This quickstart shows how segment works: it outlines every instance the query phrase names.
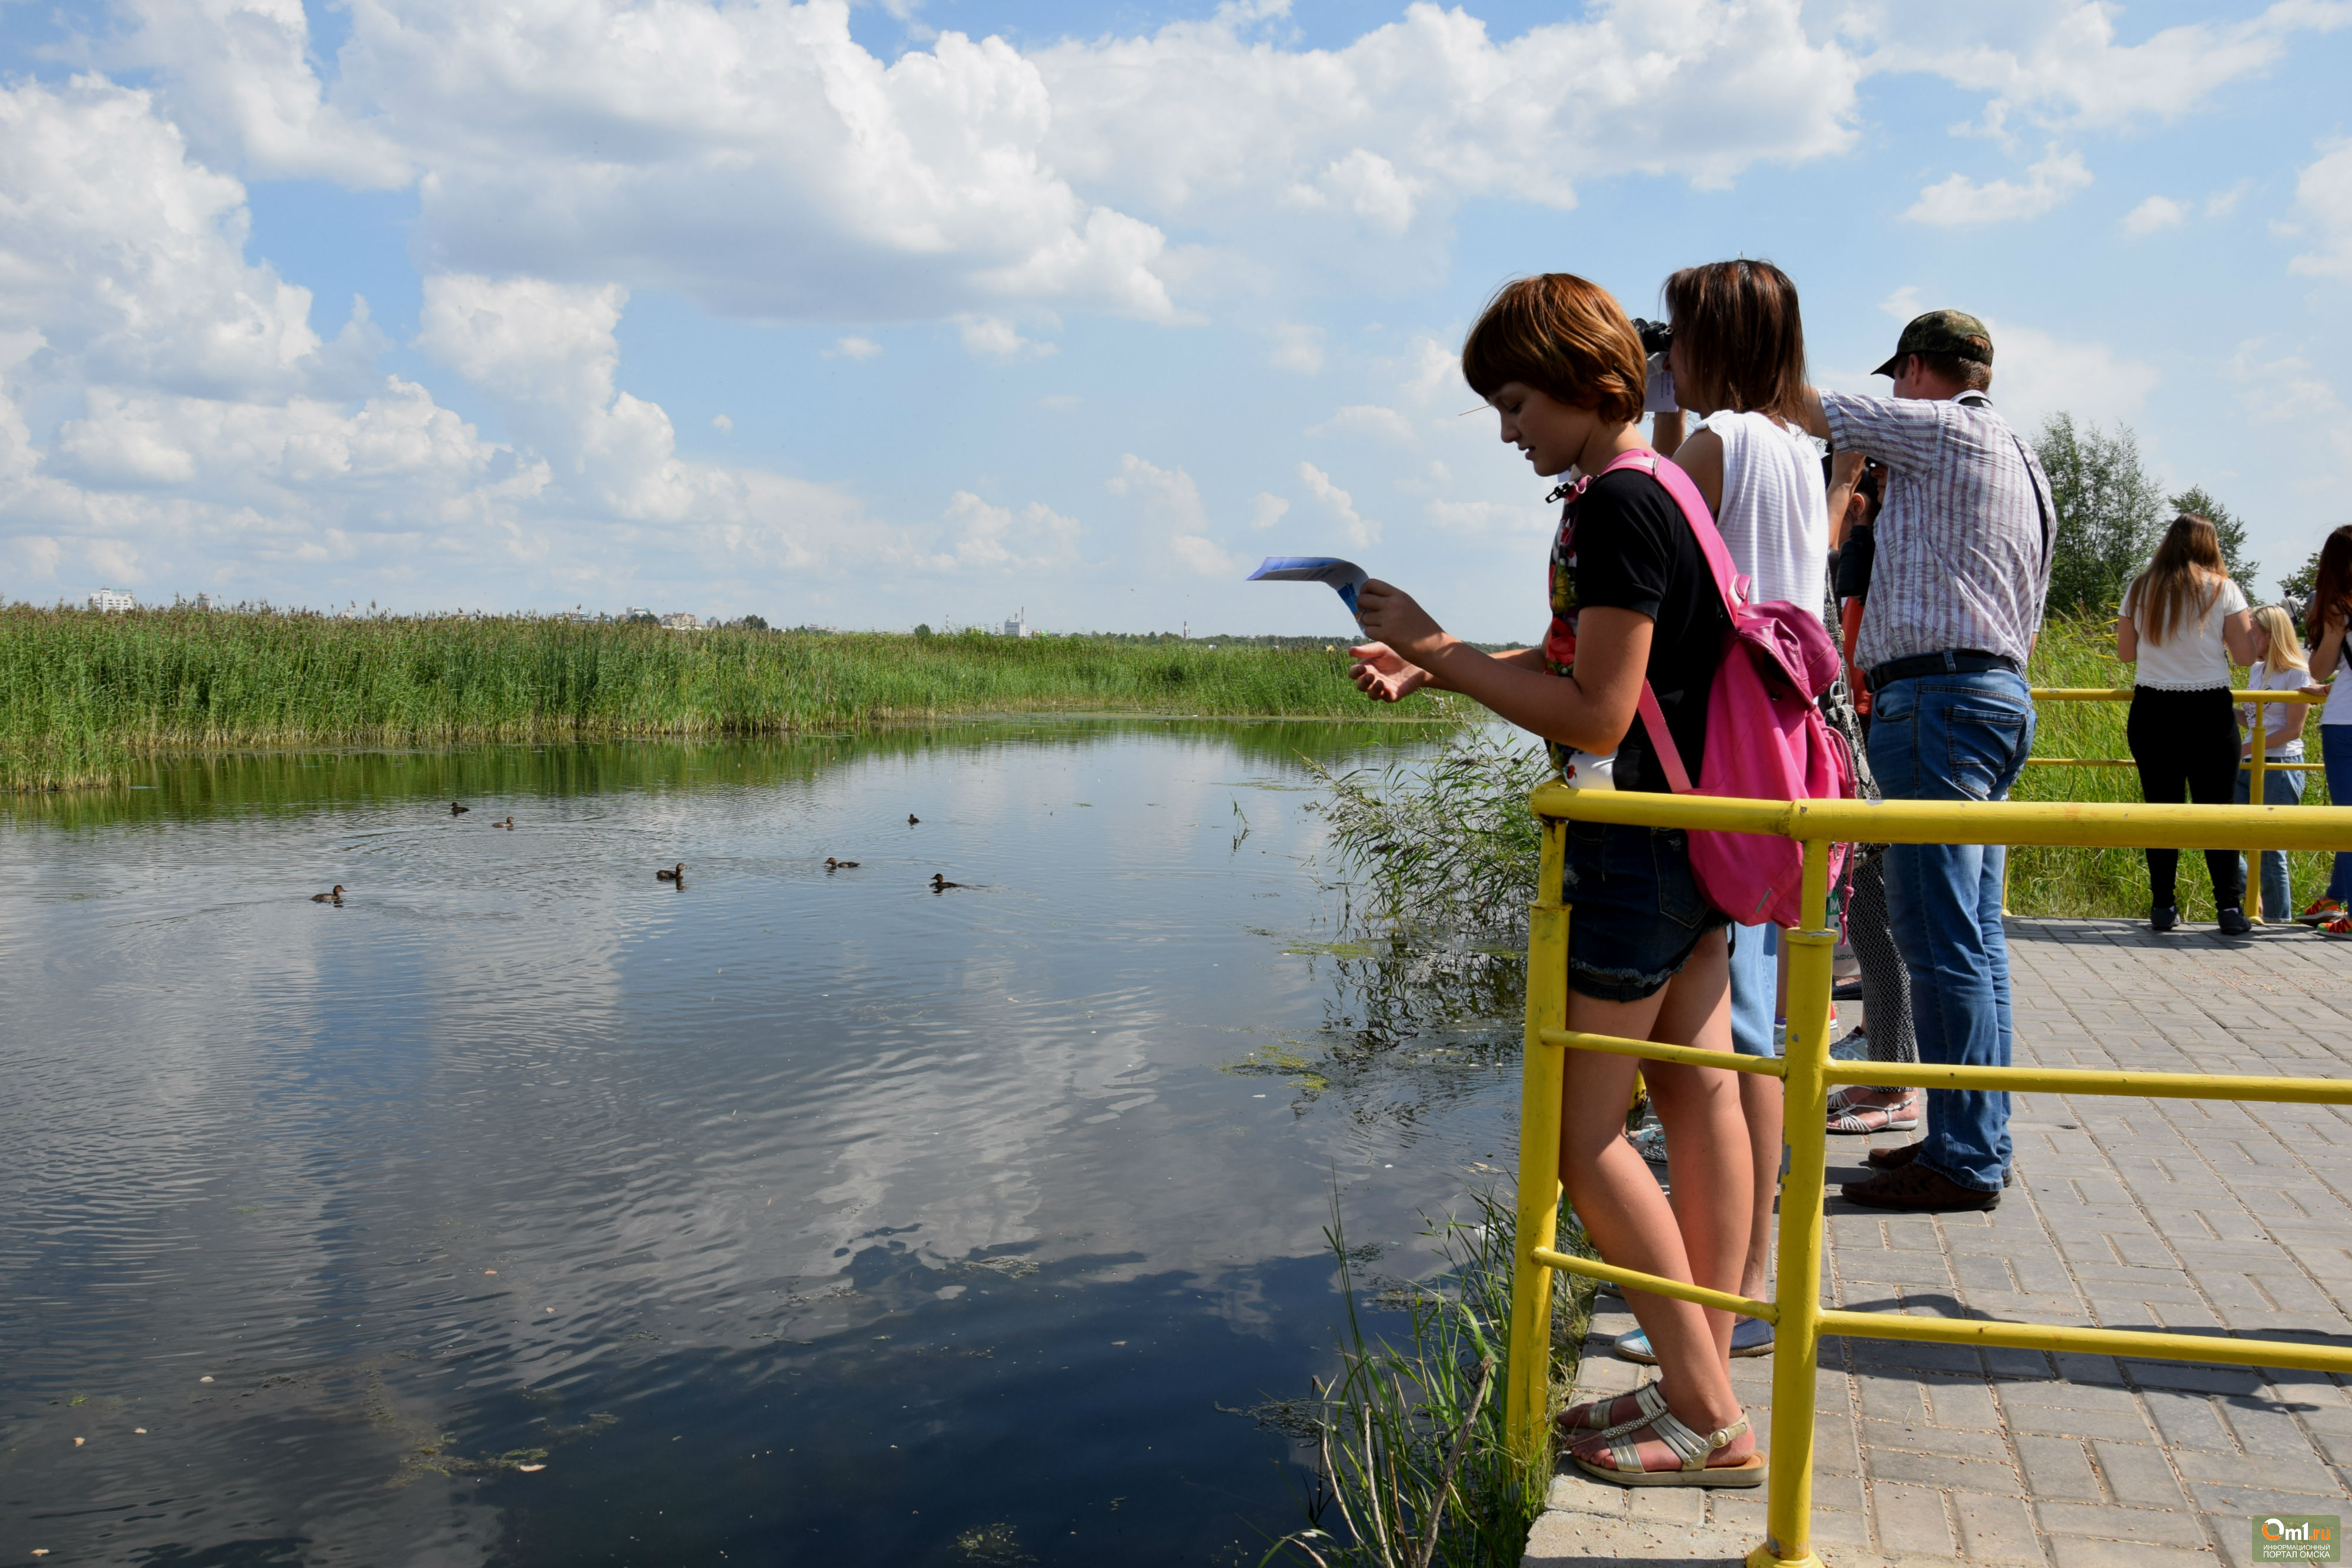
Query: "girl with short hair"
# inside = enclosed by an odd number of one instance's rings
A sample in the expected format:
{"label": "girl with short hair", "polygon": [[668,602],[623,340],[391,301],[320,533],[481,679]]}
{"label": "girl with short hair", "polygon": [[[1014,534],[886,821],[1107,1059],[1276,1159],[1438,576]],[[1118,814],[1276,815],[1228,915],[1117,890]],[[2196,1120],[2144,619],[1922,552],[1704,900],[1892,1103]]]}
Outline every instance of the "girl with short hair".
{"label": "girl with short hair", "polygon": [[[2137,666],[2126,737],[2148,803],[2230,804],[2240,747],[2236,716],[2229,697],[2232,663],[2250,664],[2254,655],[2245,593],[2228,576],[2214,525],[2206,517],[2184,513],[2169,526],[2148,567],[2126,588],[2116,632],[2117,657]],[[2235,851],[2204,851],[2222,935],[2245,935],[2252,927],[2243,912],[2244,866]],[[2176,849],[2147,849],[2153,932],[2168,932],[2179,924]]]}
{"label": "girl with short hair", "polygon": [[[2311,681],[2308,665],[2290,615],[2282,606],[2270,603],[2252,612],[2252,663],[2245,689],[2298,692]],[[2246,737],[2242,755],[2250,764],[2256,743],[2263,744],[2266,763],[2301,764],[2305,757],[2302,735],[2309,706],[2298,704],[2241,705],[2240,713]],[[2265,923],[2286,923],[2294,917],[2287,855],[2283,850],[2260,851],[2261,911]],[[2274,767],[2264,769],[2264,805],[2299,804],[2305,792],[2305,775],[2298,769]],[[2241,806],[2251,802],[2252,768],[2242,765],[2237,774],[2234,800]],[[2242,880],[2245,859],[2240,856]]]}
{"label": "girl with short hair", "polygon": [[[1647,376],[1641,341],[1615,298],[1580,277],[1553,273],[1510,283],[1486,307],[1462,350],[1463,376],[1501,414],[1500,434],[1546,479],[1579,471],[1551,549],[1549,629],[1541,645],[1491,656],[1444,632],[1408,593],[1377,580],[1359,589],[1360,619],[1370,641],[1353,649],[1357,685],[1376,700],[1395,701],[1425,685],[1463,693],[1552,744],[1555,754],[1615,755],[1614,788],[1664,792],[1669,784],[1636,710],[1646,680],[1686,769],[1702,766],[1707,705],[1729,622],[1696,535],[1656,473],[1660,459],[1639,432]],[[1566,1055],[1559,1156],[1562,1179],[1588,1235],[1608,1262],[1721,1291],[1737,1290],[1748,1237],[1751,1193],[1748,1143],[1736,1087],[1721,1071],[1571,1050]],[[1730,1052],[1724,919],[1698,892],[1683,831],[1575,821],[1569,826],[1563,894],[1570,906],[1568,1028]],[[1766,1468],[1728,1377],[1731,1314],[1651,1293],[1627,1292],[1627,1301],[1655,1348],[1661,1375],[1632,1396],[1578,1406],[1559,1418],[1572,1459],[1584,1473],[1622,1485],[1758,1486]],[[1671,1204],[1621,1129],[1638,1064],[1674,1148],[1675,1199]]]}

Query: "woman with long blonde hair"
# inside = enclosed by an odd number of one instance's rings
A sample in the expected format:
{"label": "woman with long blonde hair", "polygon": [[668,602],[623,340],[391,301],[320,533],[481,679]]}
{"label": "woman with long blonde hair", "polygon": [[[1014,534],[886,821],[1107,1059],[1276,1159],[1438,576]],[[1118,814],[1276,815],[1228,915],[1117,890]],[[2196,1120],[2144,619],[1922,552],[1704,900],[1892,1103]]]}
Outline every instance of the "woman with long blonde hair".
{"label": "woman with long blonde hair", "polygon": [[[2231,663],[2251,664],[2255,656],[2246,596],[2227,574],[2215,527],[2205,517],[2184,513],[2170,525],[2147,569],[2126,590],[2117,624],[2117,656],[2137,666],[2126,737],[2149,803],[2229,804],[2239,752],[2237,720],[2230,698]],[[2240,936],[2252,931],[2243,911],[2244,865],[2235,851],[2204,851],[2222,935]],[[2145,850],[2151,883],[2151,930],[2165,933],[2178,925],[2177,849]]]}
{"label": "woman with long blonde hair", "polygon": [[[2272,604],[2254,609],[2251,619],[2254,660],[2245,684],[2248,690],[2299,691],[2312,681],[2307,662],[2291,617],[2283,606]],[[2251,761],[2259,725],[2268,764],[2304,762],[2303,729],[2310,710],[2305,704],[2247,704],[2240,707],[2246,737],[2235,787],[2235,804],[2249,804],[2252,786]],[[2265,923],[2284,923],[2294,917],[2287,855],[2283,850],[2260,851],[2261,908]],[[2265,769],[2263,803],[2269,806],[2299,804],[2305,791],[2305,773],[2273,767]]]}

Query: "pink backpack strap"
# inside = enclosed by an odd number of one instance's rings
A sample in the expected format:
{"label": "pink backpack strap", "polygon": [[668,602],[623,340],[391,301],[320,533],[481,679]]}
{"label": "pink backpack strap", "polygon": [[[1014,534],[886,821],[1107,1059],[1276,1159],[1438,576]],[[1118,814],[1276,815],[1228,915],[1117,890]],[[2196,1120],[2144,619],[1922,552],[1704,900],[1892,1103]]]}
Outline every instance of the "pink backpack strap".
{"label": "pink backpack strap", "polygon": [[1746,600],[1747,580],[1738,574],[1705,500],[1685,471],[1655,451],[1644,448],[1622,453],[1601,471],[1602,475],[1629,467],[1650,474],[1675,499],[1700,545],[1727,612],[1736,620]]}
{"label": "pink backpack strap", "polygon": [[1693,786],[1650,683],[1645,678],[1638,702],[1638,713],[1651,739],[1654,752],[1667,779],[1671,791],[1677,794],[1692,792]]}
{"label": "pink backpack strap", "polygon": [[[1622,453],[1601,471],[1603,475],[1627,467],[1649,473],[1674,498],[1702,548],[1727,614],[1736,622],[1748,592],[1748,581],[1735,571],[1728,551],[1704,500],[1687,473],[1653,449],[1638,449]],[[1650,683],[1644,679],[1637,710],[1651,741],[1654,752],[1674,793],[1690,793],[1694,787]]]}

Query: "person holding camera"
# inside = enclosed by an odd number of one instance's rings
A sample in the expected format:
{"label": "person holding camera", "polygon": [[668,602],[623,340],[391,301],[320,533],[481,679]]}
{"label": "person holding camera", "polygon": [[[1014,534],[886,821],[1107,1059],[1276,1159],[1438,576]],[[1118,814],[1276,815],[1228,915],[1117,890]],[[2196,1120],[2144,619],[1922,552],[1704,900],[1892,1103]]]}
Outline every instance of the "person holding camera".
{"label": "person holding camera", "polygon": [[[1894,379],[1891,399],[1808,389],[1806,425],[1844,456],[1839,474],[1848,485],[1865,455],[1886,467],[1872,579],[1856,646],[1873,696],[1868,760],[1886,799],[1984,800],[2004,799],[2029,755],[2036,721],[2024,673],[2048,595],[2056,524],[2048,479],[2029,447],[1990,404],[1992,340],[1980,320],[1956,310],[1936,310],[1913,319],[1878,373]],[[1923,1062],[2008,1066],[2013,1044],[2009,965],[2000,910],[2004,850],[2000,846],[1894,844],[1886,852],[1889,916],[1909,975],[1914,1033]],[[1850,1202],[1916,1213],[1996,1208],[2011,1162],[2008,1094],[1999,1092],[1930,1090],[1925,1138],[1869,1155],[1875,1174],[1842,1188]]]}

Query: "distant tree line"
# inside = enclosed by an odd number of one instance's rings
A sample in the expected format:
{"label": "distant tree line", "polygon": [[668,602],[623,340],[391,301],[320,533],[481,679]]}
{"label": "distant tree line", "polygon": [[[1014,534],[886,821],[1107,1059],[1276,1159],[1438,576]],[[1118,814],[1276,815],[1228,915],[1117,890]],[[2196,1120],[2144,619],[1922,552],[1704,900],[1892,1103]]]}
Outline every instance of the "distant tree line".
{"label": "distant tree line", "polygon": [[[2226,569],[2252,602],[2263,602],[2256,583],[2261,563],[2246,558],[2246,524],[2200,485],[2168,497],[2143,466],[2136,434],[2126,425],[2105,432],[2095,424],[2078,425],[2072,414],[2061,413],[2047,420],[2032,444],[2051,481],[2058,524],[2049,606],[2053,612],[2112,613],[2118,608],[2126,587],[2146,568],[2160,538],[2175,517],[2186,513],[2207,517],[2215,525]],[[2292,599],[2309,592],[2309,569],[2282,582],[2282,591]]]}

